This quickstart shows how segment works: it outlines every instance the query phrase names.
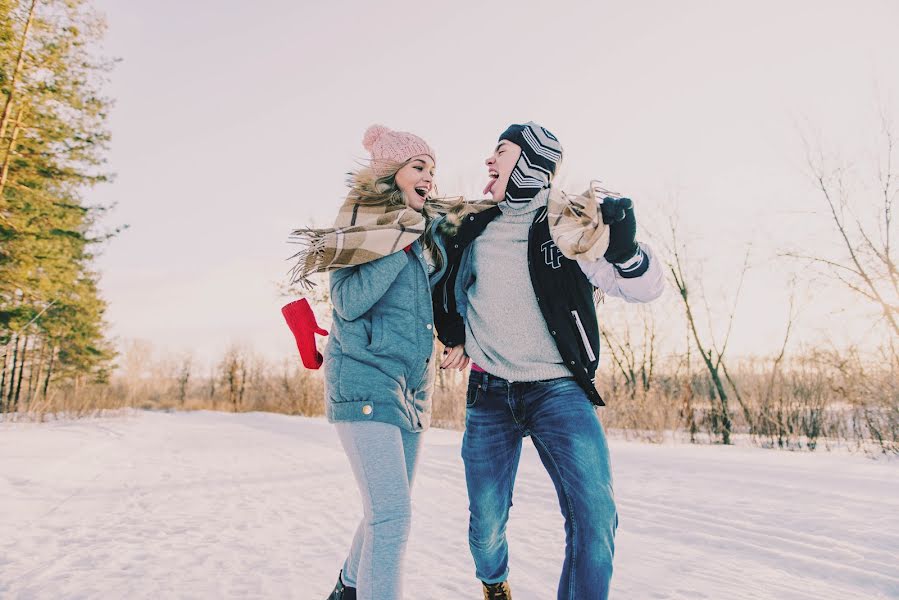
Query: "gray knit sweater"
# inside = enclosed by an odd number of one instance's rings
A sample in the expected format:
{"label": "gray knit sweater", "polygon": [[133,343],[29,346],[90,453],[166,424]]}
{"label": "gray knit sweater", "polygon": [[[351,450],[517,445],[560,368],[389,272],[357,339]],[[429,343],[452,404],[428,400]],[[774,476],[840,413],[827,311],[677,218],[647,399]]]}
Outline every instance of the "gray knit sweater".
{"label": "gray knit sweater", "polygon": [[502,214],[496,217],[474,241],[471,249],[474,280],[467,292],[466,335],[466,352],[477,365],[489,373],[511,381],[533,381],[571,376],[560,355],[537,303],[528,268],[528,234],[537,210],[546,204],[548,193],[544,190],[526,205],[513,207],[504,202],[499,204]]}

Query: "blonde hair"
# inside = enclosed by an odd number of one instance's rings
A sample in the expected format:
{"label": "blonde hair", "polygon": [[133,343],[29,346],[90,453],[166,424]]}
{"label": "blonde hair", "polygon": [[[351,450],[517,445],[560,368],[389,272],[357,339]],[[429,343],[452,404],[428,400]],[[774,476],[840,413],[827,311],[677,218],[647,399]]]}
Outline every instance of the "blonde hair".
{"label": "blonde hair", "polygon": [[[412,161],[410,159],[404,162],[398,162],[379,160],[377,166],[377,171],[369,164],[347,174],[347,184],[350,189],[348,197],[351,201],[366,205],[382,205],[390,208],[401,209],[407,206],[403,193],[396,184],[396,176],[397,172]],[[442,260],[434,239],[431,225],[436,214],[429,209],[427,199],[422,210],[422,215],[425,219],[425,232],[421,239],[422,244],[439,270]]]}
{"label": "blonde hair", "polygon": [[351,201],[369,205],[384,205],[390,207],[401,207],[406,205],[405,199],[402,192],[396,184],[396,173],[409,162],[402,163],[379,161],[377,173],[371,165],[364,165],[360,168],[347,174],[347,184],[350,189],[348,197]]}

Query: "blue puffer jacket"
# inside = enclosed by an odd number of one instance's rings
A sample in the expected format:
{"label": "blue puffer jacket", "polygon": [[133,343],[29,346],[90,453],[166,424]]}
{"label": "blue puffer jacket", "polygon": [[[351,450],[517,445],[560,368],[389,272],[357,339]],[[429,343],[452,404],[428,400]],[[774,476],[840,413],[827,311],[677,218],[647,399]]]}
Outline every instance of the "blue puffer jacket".
{"label": "blue puffer jacket", "polygon": [[389,423],[415,432],[429,428],[434,374],[434,340],[433,313],[427,269],[420,242],[415,241],[410,252],[400,251],[371,262],[334,271],[330,277],[330,290],[333,307],[333,322],[324,358],[325,387],[328,421],[360,421],[371,420]]}

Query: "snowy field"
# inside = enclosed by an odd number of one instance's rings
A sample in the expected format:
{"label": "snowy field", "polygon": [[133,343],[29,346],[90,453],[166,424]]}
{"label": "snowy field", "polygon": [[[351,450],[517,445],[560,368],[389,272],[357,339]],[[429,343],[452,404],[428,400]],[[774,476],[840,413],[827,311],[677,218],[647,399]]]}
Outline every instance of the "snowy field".
{"label": "snowy field", "polygon": [[[323,420],[267,414],[133,412],[121,417],[40,424],[0,423],[0,598],[234,598],[323,599],[332,585],[361,511],[357,492],[333,429]],[[746,447],[656,445],[612,440],[611,449],[620,518],[612,597],[616,599],[856,599],[899,598],[899,461],[833,453],[791,453]],[[481,597],[467,548],[467,511],[459,432],[432,430],[426,433],[424,455],[413,496],[415,515],[406,566],[406,596],[411,599],[473,599]],[[526,440],[510,525],[512,586],[515,600],[553,599],[563,556],[563,527],[553,488],[530,442]]]}

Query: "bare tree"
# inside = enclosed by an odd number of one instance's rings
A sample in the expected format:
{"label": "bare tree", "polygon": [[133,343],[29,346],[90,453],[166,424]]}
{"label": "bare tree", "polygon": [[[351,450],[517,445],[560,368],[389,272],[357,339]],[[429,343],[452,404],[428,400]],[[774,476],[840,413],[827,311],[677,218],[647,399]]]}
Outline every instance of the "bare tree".
{"label": "bare tree", "polygon": [[638,389],[648,393],[652,385],[656,356],[656,342],[657,334],[654,314],[650,306],[642,306],[639,311],[641,332],[639,339],[634,339],[631,324],[627,319],[615,321],[624,325],[617,331],[601,323],[600,332],[606,342],[605,346],[609,351],[616,366],[623,376],[627,390],[633,398]]}
{"label": "bare tree", "polygon": [[247,359],[240,350],[235,345],[228,349],[219,365],[219,368],[223,383],[227,387],[228,399],[231,406],[232,410],[236,412],[242,404],[243,396],[245,390],[247,373]]}
{"label": "bare tree", "polygon": [[[733,326],[734,319],[744,279],[749,263],[749,253],[747,249],[734,298],[734,303],[729,312],[729,319],[723,342],[720,346],[716,343],[715,328],[709,323],[708,342],[702,337],[697,322],[698,316],[694,307],[695,297],[691,295],[691,288],[688,284],[685,265],[684,248],[678,241],[676,221],[672,218],[670,224],[671,256],[668,265],[684,306],[687,325],[697,349],[709,374],[712,386],[709,391],[713,409],[713,426],[716,432],[721,435],[722,443],[730,444],[733,425],[730,417],[728,404],[729,396],[723,381],[726,379],[743,411],[744,416],[752,428],[752,414],[744,402],[735,383],[727,372],[724,359]],[[705,306],[707,316],[711,319],[711,311],[707,301],[707,294],[699,293]],[[714,410],[716,397],[718,401],[717,410]]]}
{"label": "bare tree", "polygon": [[185,354],[180,361],[180,367],[177,378],[178,388],[178,398],[179,404],[183,407],[185,402],[193,365],[193,357],[189,354]]}
{"label": "bare tree", "polygon": [[216,387],[217,381],[216,369],[213,365],[210,369],[210,374],[208,378],[209,387],[208,388],[208,399],[214,402],[215,397],[217,389]]}
{"label": "bare tree", "polygon": [[849,181],[854,172],[850,167],[830,164],[819,143],[815,148],[806,140],[807,163],[816,186],[824,203],[841,251],[839,256],[831,257],[810,255],[797,252],[786,252],[787,256],[808,261],[821,267],[834,279],[876,308],[892,333],[892,340],[899,339],[899,264],[893,244],[896,226],[893,216],[897,193],[896,139],[889,116],[882,110],[880,116],[882,149],[875,170],[876,181],[874,202],[862,191],[856,191]]}
{"label": "bare tree", "polygon": [[[766,435],[777,440],[778,445],[782,447],[785,445],[789,432],[790,411],[784,410],[783,405],[785,399],[782,394],[776,394],[776,383],[782,376],[782,366],[786,353],[786,349],[798,315],[795,300],[795,287],[792,287],[790,296],[787,321],[783,340],[779,352],[773,359],[770,373],[761,395],[760,402],[757,412],[757,418],[750,431],[751,433],[762,436]],[[799,397],[799,393],[793,395]]]}

